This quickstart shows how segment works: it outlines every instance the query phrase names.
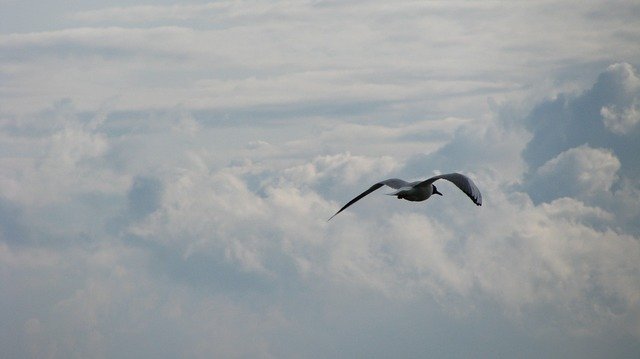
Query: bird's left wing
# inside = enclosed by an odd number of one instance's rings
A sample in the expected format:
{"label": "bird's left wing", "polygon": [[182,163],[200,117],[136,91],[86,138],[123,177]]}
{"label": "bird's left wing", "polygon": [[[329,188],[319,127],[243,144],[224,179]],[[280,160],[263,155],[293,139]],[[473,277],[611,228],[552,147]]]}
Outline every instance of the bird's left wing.
{"label": "bird's left wing", "polygon": [[368,189],[350,201],[331,217],[328,221],[347,208],[362,198],[374,191],[385,185],[397,189],[408,186],[410,184],[400,179],[393,178],[379,182],[373,185]]}

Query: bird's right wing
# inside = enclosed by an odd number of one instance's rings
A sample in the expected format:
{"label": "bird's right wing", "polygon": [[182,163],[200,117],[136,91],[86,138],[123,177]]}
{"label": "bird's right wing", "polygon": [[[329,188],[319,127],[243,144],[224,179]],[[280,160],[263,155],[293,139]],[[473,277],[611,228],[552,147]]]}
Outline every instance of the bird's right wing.
{"label": "bird's right wing", "polygon": [[328,221],[347,208],[362,198],[374,191],[385,185],[390,187],[396,189],[409,186],[409,183],[400,179],[392,178],[393,179],[388,179],[377,183],[373,185],[368,189],[350,201],[331,217]]}
{"label": "bird's right wing", "polygon": [[439,179],[445,179],[449,181],[454,184],[468,196],[476,205],[481,206],[482,204],[482,196],[480,191],[472,180],[468,177],[464,175],[457,173],[451,173],[447,174],[444,174],[432,177],[427,180],[420,183],[416,186],[430,186],[434,182]]}

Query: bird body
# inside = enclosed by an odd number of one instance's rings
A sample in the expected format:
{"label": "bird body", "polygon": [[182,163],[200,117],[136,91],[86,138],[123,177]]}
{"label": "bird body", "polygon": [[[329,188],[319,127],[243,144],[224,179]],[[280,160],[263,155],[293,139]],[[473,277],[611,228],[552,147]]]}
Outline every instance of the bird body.
{"label": "bird body", "polygon": [[450,173],[432,177],[424,181],[418,181],[410,183],[400,179],[395,178],[389,179],[376,183],[367,190],[353,199],[344,206],[329,219],[330,220],[338,214],[365,196],[383,186],[388,186],[397,190],[388,194],[404,200],[413,201],[422,201],[426,200],[435,194],[442,196],[433,183],[441,178],[449,181],[454,184],[468,196],[476,205],[481,206],[482,202],[482,197],[480,191],[472,180],[466,176],[458,173]]}
{"label": "bird body", "polygon": [[409,186],[403,187],[394,192],[388,194],[388,195],[395,196],[399,199],[404,199],[409,201],[413,201],[417,202],[426,200],[434,194],[441,194],[433,185],[425,186],[416,186],[421,182],[414,182]]}

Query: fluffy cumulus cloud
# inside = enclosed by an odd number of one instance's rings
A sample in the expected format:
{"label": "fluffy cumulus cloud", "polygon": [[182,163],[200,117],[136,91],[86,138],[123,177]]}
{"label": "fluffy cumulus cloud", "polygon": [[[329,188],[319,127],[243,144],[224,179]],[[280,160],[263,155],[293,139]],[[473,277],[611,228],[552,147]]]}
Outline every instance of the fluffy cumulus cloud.
{"label": "fluffy cumulus cloud", "polygon": [[601,114],[605,127],[612,132],[621,135],[625,135],[631,132],[637,132],[637,125],[640,120],[640,114],[638,106],[638,101],[640,101],[640,79],[637,75],[634,68],[628,64],[616,64],[611,66],[608,70],[616,76],[622,93],[622,100],[615,103],[601,107]]}
{"label": "fluffy cumulus cloud", "polygon": [[[433,2],[189,2],[139,6],[102,1],[62,6],[54,1],[45,18],[12,1],[0,15],[0,307],[0,357],[171,358],[175,357],[322,358],[349,357],[637,357],[640,353],[640,211],[639,49],[638,6],[624,2],[447,3]],[[484,206],[478,208],[450,182],[437,185],[444,196],[420,203],[399,201],[378,190],[327,223],[327,219],[348,200],[382,178],[397,177],[413,180],[453,170],[470,175],[483,192]]]}
{"label": "fluffy cumulus cloud", "polygon": [[613,107],[603,107],[601,110],[601,114],[606,128],[615,133],[623,135],[635,129],[638,122],[640,122],[640,110],[635,101],[626,108],[619,110]]}
{"label": "fluffy cumulus cloud", "polygon": [[553,199],[561,197],[579,197],[592,195],[598,193],[606,193],[610,191],[620,167],[620,162],[610,151],[590,148],[586,144],[563,152],[537,169],[530,181],[531,186],[530,195],[536,199]]}
{"label": "fluffy cumulus cloud", "polygon": [[534,134],[524,153],[524,157],[530,166],[534,170],[563,151],[586,144],[592,147],[600,147],[612,150],[622,163],[621,171],[632,178],[640,173],[640,167],[635,155],[640,149],[639,145],[640,133],[635,125],[634,115],[640,95],[640,80],[634,67],[626,63],[619,63],[610,66],[600,75],[592,87],[580,94],[560,94],[555,99],[545,101],[535,107],[527,119],[527,124]]}

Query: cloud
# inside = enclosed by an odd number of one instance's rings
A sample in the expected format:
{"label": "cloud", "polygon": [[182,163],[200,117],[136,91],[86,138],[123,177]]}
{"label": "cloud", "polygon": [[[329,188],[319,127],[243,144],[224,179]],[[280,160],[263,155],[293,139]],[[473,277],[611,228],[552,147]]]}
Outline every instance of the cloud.
{"label": "cloud", "polygon": [[0,197],[0,236],[6,243],[17,244],[28,240],[28,230],[23,221],[23,216],[22,209],[15,204]]}
{"label": "cloud", "polygon": [[57,103],[49,110],[36,114],[34,119],[27,121],[5,122],[3,134],[12,144],[12,155],[5,157],[6,171],[1,178],[3,184],[1,192],[5,197],[27,205],[41,207],[51,203],[67,201],[73,196],[88,192],[105,193],[113,193],[120,190],[126,179],[105,166],[101,160],[107,155],[110,149],[109,139],[101,132],[100,125],[104,119],[98,114],[88,120],[81,118],[70,101],[62,101]]}
{"label": "cloud", "polygon": [[544,101],[533,109],[526,122],[534,135],[522,153],[529,167],[529,174],[523,184],[534,202],[549,201],[566,196],[574,196],[592,205],[601,207],[615,214],[616,225],[637,234],[639,228],[631,218],[638,215],[638,207],[628,203],[638,198],[640,191],[637,178],[640,169],[634,155],[638,150],[639,132],[633,128],[631,122],[618,122],[620,113],[614,113],[612,109],[633,109],[638,98],[638,78],[634,67],[623,62],[609,66],[598,78],[594,85],[586,91],[577,95],[561,94],[554,100]]}
{"label": "cloud", "polygon": [[[47,21],[19,21],[19,4],[8,4],[1,15],[0,64],[0,254],[0,357],[425,357],[638,357],[640,324],[640,188],[637,180],[638,126],[637,25],[631,20],[635,6],[564,1],[504,4],[456,2],[337,2],[279,3],[231,2],[130,6],[108,2],[62,6],[55,2]],[[444,195],[424,203],[409,203],[375,192],[327,224],[327,218],[352,197],[383,177],[419,179],[450,170],[469,174],[482,190],[485,201],[479,208],[449,182],[437,185]]]}
{"label": "cloud", "polygon": [[224,11],[233,5],[232,3],[219,3],[197,4],[185,5],[179,4],[167,6],[154,6],[150,5],[142,6],[117,7],[77,12],[71,15],[73,19],[90,22],[110,22],[117,21],[137,23],[145,21],[155,21],[171,19],[192,19],[196,17],[204,16],[208,13],[209,17],[217,12]]}
{"label": "cloud", "polygon": [[601,149],[591,149],[586,144],[563,152],[537,169],[532,178],[528,179],[529,187],[528,192],[535,201],[547,201],[562,197],[583,198],[599,193],[605,193],[610,191],[614,182],[617,178],[616,174],[620,168],[620,162],[610,151]]}
{"label": "cloud", "polygon": [[640,173],[640,169],[633,154],[640,150],[637,146],[640,132],[632,131],[633,123],[618,116],[619,111],[626,111],[631,116],[639,95],[639,82],[635,68],[625,63],[610,65],[598,78],[595,84],[588,90],[577,96],[560,95],[556,99],[544,102],[534,108],[526,122],[533,133],[533,137],[522,154],[533,171],[561,152],[585,144],[591,146],[611,149],[621,162],[621,174],[634,179]]}
{"label": "cloud", "polygon": [[[343,333],[383,339],[395,330],[410,327],[413,333],[428,333],[433,320],[450,330],[474,337],[466,322],[488,325],[480,313],[495,313],[494,332],[525,331],[513,340],[528,342],[538,332],[558,332],[565,339],[588,337],[590,341],[572,345],[582,354],[594,345],[612,346],[615,341],[604,334],[609,332],[628,337],[625,346],[637,339],[639,242],[616,215],[623,207],[638,211],[635,203],[598,202],[594,199],[613,189],[623,164],[611,150],[583,145],[560,152],[538,168],[530,186],[554,195],[539,203],[514,186],[527,170],[518,157],[530,135],[496,116],[473,120],[446,119],[401,125],[342,124],[336,129],[293,133],[288,141],[262,130],[256,148],[243,127],[204,126],[180,110],[133,121],[117,117],[83,117],[69,104],[46,115],[59,117],[60,123],[40,130],[38,137],[26,137],[38,123],[5,125],[2,132],[55,150],[35,161],[82,175],[57,185],[57,195],[39,199],[48,210],[67,213],[56,222],[36,220],[33,201],[28,195],[12,195],[12,202],[29,210],[18,221],[29,224],[38,240],[19,248],[2,242],[0,260],[5,269],[3,302],[13,302],[25,292],[38,299],[2,318],[24,329],[5,341],[22,340],[26,346],[13,349],[16,353],[119,356],[134,339],[142,356],[167,352],[178,355],[269,356],[320,356],[327,339],[335,346],[329,352],[363,353],[363,346],[323,333],[326,327],[339,326]],[[425,176],[433,168],[466,169],[476,180],[488,200],[480,210],[456,189],[443,183],[444,197],[413,205],[375,193],[327,225],[326,218],[369,181],[401,173]],[[309,156],[327,143],[339,150],[346,137],[362,145],[375,138],[376,145],[354,154],[346,152]],[[406,352],[423,352],[427,348],[413,335],[408,335]],[[220,155],[220,142],[232,132],[241,136]],[[52,228],[67,241],[59,243],[45,233]],[[145,348],[160,337],[168,348]],[[552,192],[560,177],[579,186],[561,186]],[[92,199],[80,204],[91,193],[109,197],[108,201]],[[102,177],[118,179],[115,184],[104,187]],[[423,154],[415,153],[416,144],[433,150]],[[53,185],[63,178],[48,170]],[[394,147],[399,155],[380,155]],[[16,171],[4,175],[15,182]],[[244,346],[247,335],[257,339]],[[30,189],[40,181],[26,183]]]}
{"label": "cloud", "polygon": [[133,184],[127,195],[129,206],[133,217],[137,219],[142,218],[152,213],[159,208],[161,203],[162,189],[162,185],[156,178],[142,177],[139,176],[134,179]]}
{"label": "cloud", "polygon": [[[0,297],[1,304],[20,310],[3,312],[1,319],[15,329],[0,337],[4,354],[62,357],[84,356],[99,357],[126,357],[131,355],[156,356],[191,355],[199,358],[213,351],[223,356],[269,356],[271,349],[266,340],[269,331],[287,327],[287,322],[275,307],[264,312],[248,310],[244,305],[227,297],[208,293],[194,296],[191,291],[178,288],[152,275],[145,268],[149,256],[135,248],[105,244],[85,249],[76,248],[61,253],[56,250],[29,249],[11,250],[0,242],[0,257],[4,273],[12,276],[0,279],[3,286],[8,292]],[[26,303],[18,305],[15,301],[24,291],[35,295]],[[49,273],[51,280],[43,280],[43,272]],[[244,343],[248,334],[253,338],[252,343]]]}
{"label": "cloud", "polygon": [[626,134],[634,129],[640,120],[640,112],[637,104],[634,102],[629,105],[629,107],[619,110],[612,107],[604,107],[601,109],[601,113],[605,127],[614,133],[622,135]]}
{"label": "cloud", "polygon": [[637,124],[640,120],[640,115],[638,112],[638,102],[640,99],[640,78],[636,75],[636,71],[631,65],[624,63],[609,66],[608,71],[612,73],[616,81],[620,84],[621,90],[621,101],[602,107],[600,111],[605,127],[612,132],[618,135],[625,135],[635,130]]}
{"label": "cloud", "polygon": [[453,135],[450,140],[436,151],[412,155],[407,162],[404,170],[412,177],[423,177],[435,169],[445,173],[454,171],[491,173],[492,177],[498,176],[506,184],[512,184],[518,182],[525,166],[520,155],[523,147],[530,135],[520,128],[506,129],[504,123],[497,118],[478,119],[465,126],[461,126]]}
{"label": "cloud", "polygon": [[[2,72],[7,81],[4,88],[21,96],[2,96],[2,108],[6,111],[25,113],[25,108],[43,108],[62,97],[70,97],[80,109],[93,110],[111,98],[115,107],[124,110],[160,108],[182,105],[192,108],[211,109],[245,108],[252,105],[292,106],[309,103],[326,107],[335,102],[378,104],[383,107],[366,112],[370,116],[399,116],[411,120],[418,116],[441,117],[451,116],[472,117],[486,109],[486,95],[490,94],[500,101],[508,96],[530,98],[529,86],[536,86],[535,96],[546,95],[555,87],[552,77],[574,71],[591,70],[605,63],[637,56],[632,37],[618,36],[616,30],[634,33],[632,22],[620,23],[608,16],[597,15],[599,10],[610,11],[602,4],[583,5],[578,12],[567,2],[560,4],[543,3],[510,5],[455,3],[447,4],[403,2],[390,6],[383,2],[337,6],[320,3],[213,2],[209,3],[133,6],[110,6],[106,3],[82,8],[59,6],[55,14],[66,8],[66,13],[52,29],[21,31],[6,30],[0,38],[0,49],[11,55],[3,59]],[[564,60],[578,54],[590,59],[577,68],[564,65]],[[575,10],[563,17],[548,9],[552,6]],[[525,21],[535,15],[539,21]],[[600,31],[591,31],[596,22]]]}

